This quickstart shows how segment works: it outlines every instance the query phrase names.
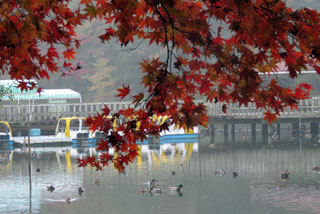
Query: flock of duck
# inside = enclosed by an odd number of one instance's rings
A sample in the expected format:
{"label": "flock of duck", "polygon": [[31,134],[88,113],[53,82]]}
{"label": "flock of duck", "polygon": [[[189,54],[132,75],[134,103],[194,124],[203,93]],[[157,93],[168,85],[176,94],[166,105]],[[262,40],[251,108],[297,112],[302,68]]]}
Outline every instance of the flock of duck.
{"label": "flock of duck", "polygon": [[[139,191],[144,194],[144,193],[149,192],[151,196],[156,195],[160,195],[162,192],[160,188],[158,187],[160,183],[158,180],[152,179],[153,180],[147,182],[146,184],[148,185],[149,189],[148,191],[146,188],[141,188]],[[178,194],[179,196],[183,195],[181,190],[183,186],[184,185],[180,184],[177,186],[169,186],[169,194]],[[280,173],[280,178],[285,180],[289,180],[289,176],[290,174],[289,170],[286,169]],[[215,171],[215,175],[223,176],[227,173],[223,169],[219,169]],[[78,189],[78,193],[80,196],[85,192],[84,188],[80,187]],[[47,187],[47,191],[53,192],[55,189],[55,187],[51,185]],[[312,170],[320,172],[320,166],[316,166],[312,168]],[[94,182],[95,185],[100,185],[101,181],[97,178]],[[238,177],[238,173],[233,171],[232,176],[233,174],[233,179],[234,178]],[[66,203],[70,204],[71,200],[69,196],[66,200]],[[172,175],[175,175],[175,172],[172,172]]]}
{"label": "flock of duck", "polygon": [[[226,174],[225,170],[221,169],[219,169],[215,171],[215,175],[224,176]],[[233,177],[234,178],[238,177],[238,173],[233,171],[232,173]]]}
{"label": "flock of duck", "polygon": [[[147,182],[146,184],[150,187],[148,191],[146,188],[142,188],[141,187],[140,192],[144,194],[144,193],[149,192],[151,196],[156,195],[160,195],[162,192],[162,190],[158,187],[160,182],[158,180],[152,179],[152,180]],[[181,190],[183,186],[184,185],[180,184],[177,186],[169,186],[169,194],[179,194],[177,195],[181,196],[183,195]],[[173,176],[176,173],[172,173]]]}
{"label": "flock of duck", "polygon": [[[151,188],[148,191],[146,188],[142,188],[141,187],[140,192],[143,193],[149,192],[151,196],[156,195],[160,195],[162,191],[160,190],[162,189],[158,188],[160,182],[158,180],[152,179],[152,180],[147,182],[146,184]],[[183,186],[181,183],[180,185],[176,186],[169,186],[169,194],[177,194],[180,196],[182,196],[182,192],[181,190]],[[83,187],[79,187],[78,190],[78,194],[81,196],[85,191]],[[47,187],[47,191],[52,192],[56,189],[55,188],[53,185],[51,185]],[[95,185],[99,186],[101,183],[102,182],[98,179],[97,178],[94,182]],[[71,202],[71,198],[69,197],[64,201],[68,204],[72,203]],[[173,175],[176,173],[172,173]]]}
{"label": "flock of duck", "polygon": [[[151,196],[156,195],[160,195],[162,192],[162,190],[158,187],[160,182],[158,180],[152,179],[153,180],[149,181],[146,183],[149,187],[149,189],[143,188],[140,189],[140,192],[144,194],[144,193],[149,192]],[[173,195],[177,194],[180,196],[182,196],[182,189],[183,185],[181,184],[177,185],[179,186],[169,186],[169,194],[173,194]],[[224,176],[226,174],[225,170],[221,169],[215,171],[215,174],[220,176]],[[233,172],[232,174],[234,179],[235,178],[238,177],[238,173],[237,172]],[[173,177],[175,173],[176,172],[172,172]]]}
{"label": "flock of duck", "polygon": [[[160,182],[158,180],[152,179],[152,180],[147,182],[146,184],[147,184],[149,188],[148,190],[145,188],[141,188],[139,191],[143,194],[147,192],[152,196],[155,195],[159,195],[163,192],[162,191],[159,187]],[[179,184],[178,186],[169,186],[168,191],[169,189],[169,194],[175,195],[178,194],[179,196],[183,196],[182,191],[183,184]],[[221,169],[215,171],[215,174],[221,176],[225,175],[225,170]],[[78,190],[78,194],[81,196],[85,191],[83,187],[79,187]],[[47,187],[47,191],[52,192],[56,189],[55,188],[53,185],[51,185]],[[94,182],[94,184],[98,186],[99,185],[101,184],[101,181],[98,179],[97,178]],[[71,200],[71,199],[69,196],[65,201],[66,201],[66,203],[70,204]],[[238,173],[237,172],[233,172],[233,178],[237,177],[238,175]],[[173,177],[175,174],[174,170],[172,173]]]}
{"label": "flock of duck", "polygon": [[[287,169],[283,170],[280,174],[280,178],[284,180],[290,180],[289,176],[290,174],[289,170]],[[216,170],[215,173],[216,175],[220,175],[221,176],[225,175],[226,172],[222,169],[218,169],[220,170]],[[315,166],[311,168],[313,169],[312,170],[320,172],[320,166]],[[238,175],[238,173],[237,172],[233,172],[233,178],[237,177]]]}
{"label": "flock of duck", "polygon": [[[82,195],[85,191],[86,190],[82,187],[79,187],[78,189],[78,193],[81,197]],[[47,191],[52,192],[56,189],[55,188],[53,185],[51,185],[47,187]],[[94,184],[98,185],[97,186],[101,184],[101,181],[98,179],[97,178],[94,182]],[[70,204],[71,200],[71,198],[69,197],[65,200],[66,202],[66,203]]]}

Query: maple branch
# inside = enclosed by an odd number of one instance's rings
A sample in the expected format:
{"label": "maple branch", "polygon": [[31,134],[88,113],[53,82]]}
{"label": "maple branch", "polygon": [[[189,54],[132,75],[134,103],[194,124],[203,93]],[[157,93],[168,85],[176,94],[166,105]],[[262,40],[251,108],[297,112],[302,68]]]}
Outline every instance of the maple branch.
{"label": "maple branch", "polygon": [[[163,25],[165,33],[165,42],[167,49],[167,53],[166,66],[165,70],[167,70],[169,66],[170,73],[171,71],[172,73],[171,69],[172,57],[172,53],[175,46],[175,36],[174,32],[175,26],[173,21],[171,17],[169,12],[164,4],[159,0],[152,0],[153,3],[157,13],[159,15]],[[172,38],[170,39],[172,42],[171,46],[169,45],[168,34],[168,30],[166,24],[167,23],[168,23],[171,25],[172,33]],[[157,6],[157,2],[160,4],[166,13],[168,17],[169,21],[162,15],[158,7]]]}
{"label": "maple branch", "polygon": [[281,20],[281,17],[278,16],[278,14],[271,10],[267,8],[260,5],[258,9],[257,7],[253,7],[258,14],[260,15],[276,29],[278,29],[284,33],[289,35],[291,38],[291,39],[295,40],[296,38],[294,34],[289,31],[284,31],[286,30],[282,29],[278,22],[275,23],[271,20],[273,20],[273,18],[269,16],[265,13],[261,13],[259,12],[259,8],[260,8],[261,10],[262,9],[268,12]]}
{"label": "maple branch", "polygon": [[172,43],[171,48],[170,59],[169,64],[170,62],[169,68],[171,71],[172,57],[172,53],[175,46],[176,45],[175,40],[175,25],[173,20],[167,8],[161,0],[158,0],[159,2],[162,6],[162,7],[165,11],[167,15],[170,22],[169,22],[171,26],[172,32],[172,37],[171,39]]}
{"label": "maple branch", "polygon": [[142,43],[145,39],[144,39],[140,40],[140,42],[135,46],[137,47],[129,48],[128,48],[121,51],[127,51],[128,52],[136,50]]}
{"label": "maple branch", "polygon": [[[168,66],[171,73],[171,69],[172,57],[174,46],[175,48],[174,24],[169,12],[168,11],[164,4],[159,0],[152,0],[156,13],[158,14],[162,22],[165,33],[165,43],[167,51],[167,56],[164,70],[160,78],[157,82],[152,91],[143,101],[139,102],[136,106],[138,106],[142,103],[147,103],[152,97],[161,84],[167,74],[168,70]],[[173,34],[171,39],[172,43],[170,47],[168,36],[168,30],[166,24],[166,23],[170,23],[172,30]],[[166,20],[166,19],[161,13],[157,5],[157,3],[161,4],[162,8],[164,8],[164,9],[167,14],[169,18],[170,22]]]}

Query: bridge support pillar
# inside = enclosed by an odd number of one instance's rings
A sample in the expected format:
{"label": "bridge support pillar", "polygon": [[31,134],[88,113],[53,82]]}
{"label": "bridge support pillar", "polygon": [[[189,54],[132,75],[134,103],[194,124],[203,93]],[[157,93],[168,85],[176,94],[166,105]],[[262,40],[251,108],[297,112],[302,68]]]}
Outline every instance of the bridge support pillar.
{"label": "bridge support pillar", "polygon": [[277,135],[279,141],[281,138],[281,124],[279,123],[277,123]]}
{"label": "bridge support pillar", "polygon": [[257,124],[253,123],[251,125],[251,135],[252,143],[254,143],[255,145],[256,141],[256,125]]}
{"label": "bridge support pillar", "polygon": [[298,137],[299,135],[299,123],[292,123],[292,137]]}
{"label": "bridge support pillar", "polygon": [[267,124],[262,124],[262,143],[264,144],[268,144],[269,139],[269,135],[268,131],[269,129],[269,125]]}
{"label": "bridge support pillar", "polygon": [[235,123],[232,123],[231,126],[231,131],[232,143],[235,143]]}
{"label": "bridge support pillar", "polygon": [[227,144],[229,140],[228,137],[228,124],[224,124],[224,143]]}
{"label": "bridge support pillar", "polygon": [[310,132],[312,135],[312,137],[316,137],[319,133],[319,124],[317,123],[311,123],[310,126]]}
{"label": "bridge support pillar", "polygon": [[212,123],[210,126],[210,144],[213,144],[214,142],[214,126]]}

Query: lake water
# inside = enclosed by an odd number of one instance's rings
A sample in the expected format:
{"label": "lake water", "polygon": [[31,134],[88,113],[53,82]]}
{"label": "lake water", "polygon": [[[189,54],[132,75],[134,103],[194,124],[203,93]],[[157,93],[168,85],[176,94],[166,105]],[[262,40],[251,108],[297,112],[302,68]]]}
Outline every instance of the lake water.
{"label": "lake water", "polygon": [[[151,148],[143,147],[141,157],[127,168],[125,174],[119,174],[113,167],[106,168],[101,172],[89,167],[80,169],[77,165],[76,159],[95,152],[94,148],[73,148],[69,147],[49,148],[36,148],[36,155],[32,159],[32,213],[54,214],[58,213],[79,214],[98,214],[102,213],[113,214],[127,213],[134,214],[163,214],[167,213],[200,214],[299,214],[320,213],[320,174],[312,170],[312,166],[320,165],[320,150],[316,148],[306,148],[274,149],[262,148],[228,149],[217,150],[204,146],[200,147],[197,143],[169,144]],[[29,202],[28,158],[25,149],[14,149],[14,151],[2,151],[0,161],[0,213],[29,213],[30,209]],[[139,192],[141,188],[149,188],[145,183],[153,178],[160,182],[159,187],[162,191],[160,195]],[[176,194],[169,191],[169,186],[183,184],[181,194]],[[290,171],[290,180],[280,180],[279,173],[286,168]],[[226,173],[223,177],[215,174],[216,169],[224,169]],[[86,190],[83,195],[78,194],[78,187],[82,187]],[[49,185],[55,186],[54,192],[46,191]],[[96,178],[101,181],[100,185],[95,184]],[[69,196],[71,200],[70,204],[65,202]],[[234,178],[232,172],[237,172],[238,176]]]}

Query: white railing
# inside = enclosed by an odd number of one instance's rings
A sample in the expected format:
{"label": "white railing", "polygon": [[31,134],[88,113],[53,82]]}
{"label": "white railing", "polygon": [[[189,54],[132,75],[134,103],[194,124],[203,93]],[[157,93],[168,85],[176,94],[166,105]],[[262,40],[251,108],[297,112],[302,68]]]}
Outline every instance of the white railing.
{"label": "white railing", "polygon": [[[96,115],[105,105],[109,107],[112,113],[124,108],[133,107],[132,102],[108,102],[106,103],[88,103],[66,104],[44,104],[34,105],[31,107],[32,117],[32,121],[37,122],[56,120],[61,117],[82,116]],[[207,107],[209,117],[210,116],[231,116],[237,118],[262,118],[264,111],[261,109],[256,109],[253,104],[249,104],[248,107],[243,106],[239,107],[238,104],[230,104],[228,107],[227,114],[223,114],[221,103],[214,104],[208,103],[204,103]],[[298,117],[317,116],[320,112],[320,97],[313,97],[312,99],[304,100],[300,102],[298,110],[294,109],[292,112],[288,107],[281,115],[281,117]],[[11,122],[20,122],[27,121],[27,115],[29,111],[29,105],[5,105],[0,108],[0,120]]]}

